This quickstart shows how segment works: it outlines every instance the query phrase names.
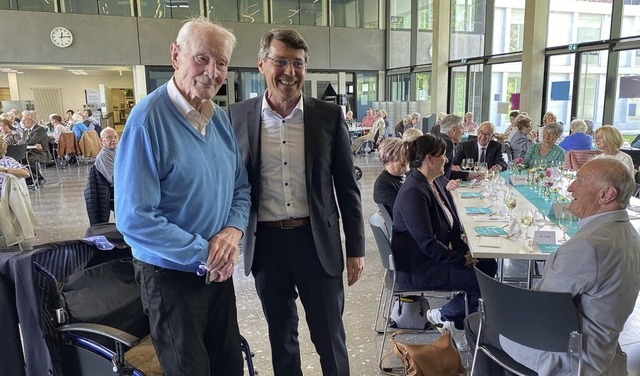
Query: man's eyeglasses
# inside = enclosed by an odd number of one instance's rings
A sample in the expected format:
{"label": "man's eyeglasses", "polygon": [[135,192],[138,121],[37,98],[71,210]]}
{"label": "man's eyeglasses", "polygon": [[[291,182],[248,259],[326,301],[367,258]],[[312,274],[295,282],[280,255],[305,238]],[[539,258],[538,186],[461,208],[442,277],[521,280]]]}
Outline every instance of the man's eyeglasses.
{"label": "man's eyeglasses", "polygon": [[297,70],[302,69],[306,66],[306,62],[302,60],[298,59],[288,60],[290,59],[280,58],[273,58],[269,56],[266,56],[267,59],[271,60],[274,65],[282,68],[286,67],[290,62],[292,66],[292,68]]}
{"label": "man's eyeglasses", "polygon": [[494,134],[491,132],[478,131],[477,134],[478,136],[483,135],[481,136],[486,136],[490,137]]}

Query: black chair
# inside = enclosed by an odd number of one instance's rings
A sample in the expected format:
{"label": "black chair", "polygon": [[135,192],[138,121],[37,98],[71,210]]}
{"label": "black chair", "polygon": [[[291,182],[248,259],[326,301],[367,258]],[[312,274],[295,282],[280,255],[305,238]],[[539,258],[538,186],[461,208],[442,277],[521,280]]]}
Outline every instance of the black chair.
{"label": "black chair", "polygon": [[570,293],[549,292],[524,289],[504,284],[486,275],[475,267],[475,272],[482,296],[479,300],[479,309],[481,317],[471,371],[472,376],[475,369],[475,361],[479,350],[502,367],[510,372],[520,376],[538,375],[536,372],[518,363],[505,352],[499,349],[480,342],[483,324],[489,323],[494,330],[501,335],[515,342],[527,347],[538,350],[552,352],[565,352],[570,354],[571,360],[572,375],[580,375],[582,362],[581,349],[582,336],[580,332],[577,310]]}
{"label": "black chair", "polygon": [[25,144],[19,144],[17,145],[7,145],[7,150],[5,155],[11,157],[16,160],[19,161],[26,159],[27,151],[27,145]]}
{"label": "black chair", "polygon": [[[389,368],[383,366],[385,344],[387,333],[391,330],[395,330],[388,325],[388,319],[390,316],[394,297],[398,297],[406,295],[421,295],[425,297],[442,298],[447,299],[453,294],[463,294],[465,305],[465,314],[468,315],[468,298],[466,292],[454,290],[426,289],[399,289],[396,285],[396,277],[394,261],[391,249],[390,241],[386,234],[386,229],[382,217],[379,213],[375,213],[370,217],[369,221],[378,249],[385,272],[382,284],[380,299],[376,316],[375,329],[383,335],[379,358],[379,369],[384,372],[389,372]],[[383,313],[384,329],[380,332],[378,325],[381,309]]]}

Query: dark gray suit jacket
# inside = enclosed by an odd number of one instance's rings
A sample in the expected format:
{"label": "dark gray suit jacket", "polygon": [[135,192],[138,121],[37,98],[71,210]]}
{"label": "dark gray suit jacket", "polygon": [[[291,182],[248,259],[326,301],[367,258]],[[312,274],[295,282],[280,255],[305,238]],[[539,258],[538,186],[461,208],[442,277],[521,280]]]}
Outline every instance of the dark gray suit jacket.
{"label": "dark gray suit jacket", "polygon": [[26,133],[30,135],[26,139],[26,143],[28,146],[32,146],[36,144],[40,144],[42,146],[42,150],[33,149],[29,149],[28,154],[30,160],[34,160],[39,162],[44,163],[51,161],[52,159],[49,149],[49,141],[46,129],[43,127],[36,124],[32,127],[30,133],[27,129]]}
{"label": "dark gray suit jacket", "polygon": [[[360,191],[356,181],[348,131],[340,107],[303,95],[305,162],[305,176],[313,237],[320,261],[326,272],[332,276],[338,276],[344,271],[344,264],[339,225],[339,218],[341,213],[345,237],[346,253],[347,257],[357,257],[364,256],[364,225],[361,204]],[[248,227],[244,237],[243,249],[245,264],[245,274],[250,274],[253,260],[259,204],[260,180],[260,140],[262,95],[233,105],[229,109],[229,118],[236,135],[240,152],[244,161],[252,188],[251,196],[252,202]]]}
{"label": "dark gray suit jacket", "polygon": [[[492,139],[487,145],[485,152],[485,159],[488,167],[490,168],[495,165],[501,166],[502,170],[507,170],[507,165],[502,155],[502,144]],[[478,162],[478,155],[479,153],[477,140],[470,140],[458,144],[457,147],[456,155],[453,159],[452,165],[460,165],[463,159],[471,158]]]}

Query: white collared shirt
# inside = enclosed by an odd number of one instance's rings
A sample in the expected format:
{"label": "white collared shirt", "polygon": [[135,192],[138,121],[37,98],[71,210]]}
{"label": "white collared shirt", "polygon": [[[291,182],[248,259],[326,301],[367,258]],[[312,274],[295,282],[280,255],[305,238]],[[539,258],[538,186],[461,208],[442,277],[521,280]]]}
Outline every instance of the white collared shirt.
{"label": "white collared shirt", "polygon": [[215,108],[213,101],[209,100],[204,102],[201,108],[201,112],[199,112],[193,108],[186,99],[180,92],[174,82],[174,77],[172,77],[167,84],[167,93],[172,102],[176,107],[180,114],[182,114],[195,128],[199,132],[204,136],[206,133],[206,127],[210,120],[214,112]]}
{"label": "white collared shirt", "polygon": [[296,106],[288,116],[284,117],[272,110],[266,99],[267,95],[266,90],[262,100],[261,123],[261,153],[260,174],[259,221],[270,221],[295,218],[308,217],[309,213],[305,175],[305,159],[303,101],[302,96]]}

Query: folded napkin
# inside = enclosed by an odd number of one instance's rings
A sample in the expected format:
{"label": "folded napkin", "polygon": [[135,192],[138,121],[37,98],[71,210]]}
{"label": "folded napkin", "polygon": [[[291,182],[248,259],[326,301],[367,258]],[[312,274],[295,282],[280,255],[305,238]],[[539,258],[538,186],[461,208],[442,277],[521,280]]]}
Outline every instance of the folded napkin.
{"label": "folded napkin", "polygon": [[488,207],[465,207],[465,210],[467,214],[491,214],[492,212],[490,208]]}
{"label": "folded napkin", "polygon": [[507,236],[508,234],[505,230],[504,228],[495,226],[477,226],[479,227],[474,227],[474,229],[478,235],[483,236]]}
{"label": "folded napkin", "polygon": [[460,192],[460,198],[483,198],[483,194],[480,192]]}
{"label": "folded napkin", "polygon": [[497,222],[508,223],[509,221],[508,217],[504,216],[500,216],[494,215],[496,216],[482,215],[476,215],[471,218],[476,222]]}
{"label": "folded napkin", "polygon": [[561,245],[557,244],[538,244],[539,250],[540,248],[541,253],[555,253],[559,247]]}

